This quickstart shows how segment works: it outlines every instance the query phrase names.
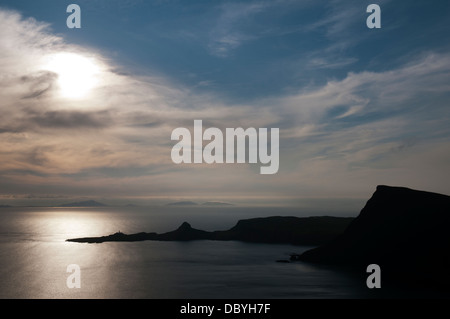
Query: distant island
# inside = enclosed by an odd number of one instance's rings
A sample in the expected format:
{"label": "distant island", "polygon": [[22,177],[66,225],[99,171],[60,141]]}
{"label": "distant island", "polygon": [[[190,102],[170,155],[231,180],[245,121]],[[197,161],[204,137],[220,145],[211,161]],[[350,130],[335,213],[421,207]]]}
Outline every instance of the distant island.
{"label": "distant island", "polygon": [[205,206],[234,206],[233,204],[224,202],[220,202],[210,201],[211,202],[206,202],[201,205]]}
{"label": "distant island", "polygon": [[166,206],[196,206],[200,205],[205,206],[234,206],[233,204],[229,203],[213,201],[203,202],[205,203],[200,204],[196,202],[190,201],[177,201],[179,202],[174,202],[166,204]]}
{"label": "distant island", "polygon": [[88,200],[86,201],[75,202],[63,204],[55,206],[56,207],[103,207],[108,205],[101,203],[94,200]]}
{"label": "distant island", "polygon": [[198,203],[191,201],[177,201],[179,202],[174,202],[166,204],[166,206],[197,206],[198,204]]}
{"label": "distant island", "polygon": [[169,241],[212,240],[234,240],[247,242],[270,243],[283,243],[299,245],[319,245],[330,241],[343,232],[353,219],[350,217],[331,217],[327,216],[321,217],[287,217],[273,216],[275,217],[256,218],[241,220],[231,229],[223,231],[216,231],[210,232],[193,228],[189,223],[185,222],[177,229],[173,231],[161,234],[152,232],[148,233],[144,232],[133,234],[126,234],[119,232],[108,236],[66,239],[70,242],[89,243],[101,243],[109,241],[139,241],[146,240]]}

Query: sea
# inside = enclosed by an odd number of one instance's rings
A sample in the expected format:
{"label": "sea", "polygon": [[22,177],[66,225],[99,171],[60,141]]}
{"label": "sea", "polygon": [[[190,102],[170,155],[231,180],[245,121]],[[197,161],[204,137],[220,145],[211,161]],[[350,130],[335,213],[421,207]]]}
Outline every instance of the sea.
{"label": "sea", "polygon": [[[160,233],[173,230],[186,220],[194,228],[211,231],[229,229],[240,219],[270,216],[303,216],[292,208],[244,207],[180,207],[156,206],[152,207],[115,207],[81,208],[8,207],[0,208],[0,298],[27,299],[142,299],[229,299],[348,299],[373,298],[373,291],[367,288],[364,276],[356,276],[335,268],[299,262],[283,263],[276,260],[288,260],[291,253],[301,253],[313,247],[282,244],[249,243],[237,241],[217,241],[203,240],[184,242],[143,241],[139,242],[108,242],[97,244],[66,242],[68,238],[103,236],[119,231],[130,234],[143,231]],[[80,288],[68,286],[68,279],[73,273],[68,265],[78,265]]]}

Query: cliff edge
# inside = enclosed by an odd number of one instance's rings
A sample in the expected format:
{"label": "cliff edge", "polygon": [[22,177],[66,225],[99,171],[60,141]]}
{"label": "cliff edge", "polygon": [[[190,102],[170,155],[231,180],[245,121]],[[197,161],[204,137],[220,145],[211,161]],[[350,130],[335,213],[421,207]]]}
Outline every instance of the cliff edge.
{"label": "cliff edge", "polygon": [[441,285],[446,285],[450,283],[449,271],[450,267],[450,196],[410,189],[402,187],[392,187],[383,185],[378,187],[358,216],[350,224],[346,230],[333,241],[305,252],[298,256],[298,260],[317,263],[364,266],[371,264],[378,264],[384,274],[408,280],[417,280]]}

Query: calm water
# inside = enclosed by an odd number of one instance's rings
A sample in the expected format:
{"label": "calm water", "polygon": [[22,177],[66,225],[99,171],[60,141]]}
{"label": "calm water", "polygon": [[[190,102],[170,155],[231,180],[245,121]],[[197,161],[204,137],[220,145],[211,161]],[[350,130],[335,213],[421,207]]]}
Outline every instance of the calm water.
{"label": "calm water", "polygon": [[[125,233],[145,231],[163,232],[175,229],[184,221],[190,222],[193,227],[208,230],[228,229],[236,223],[238,219],[274,215],[296,215],[288,210],[253,209],[225,208],[198,208],[186,209],[162,207],[148,208],[127,208],[0,208],[0,298],[290,298],[363,298],[371,296],[361,281],[340,272],[324,267],[318,267],[302,263],[276,263],[276,259],[287,259],[290,252],[300,253],[309,248],[289,245],[254,244],[238,242],[195,241],[191,242],[113,242],[97,244],[67,243],[66,238],[106,235],[120,230]],[[66,271],[68,264],[78,264],[81,269],[81,289],[68,289],[65,281],[69,275]]]}

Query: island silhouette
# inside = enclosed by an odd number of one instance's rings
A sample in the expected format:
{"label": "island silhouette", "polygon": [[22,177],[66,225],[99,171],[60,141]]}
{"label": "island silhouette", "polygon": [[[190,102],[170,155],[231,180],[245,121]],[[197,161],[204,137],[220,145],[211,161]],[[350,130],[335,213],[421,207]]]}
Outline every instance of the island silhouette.
{"label": "island silhouette", "polygon": [[101,243],[109,241],[141,241],[145,240],[166,241],[214,240],[228,241],[233,240],[248,242],[271,243],[284,243],[300,245],[318,245],[329,241],[342,233],[353,219],[352,217],[331,217],[327,216],[319,217],[292,217],[272,216],[274,217],[256,218],[239,220],[235,226],[228,230],[211,232],[192,228],[188,222],[184,222],[176,230],[160,234],[153,232],[148,233],[144,232],[132,234],[126,234],[119,232],[107,236],[66,239],[70,242],[91,243]]}

